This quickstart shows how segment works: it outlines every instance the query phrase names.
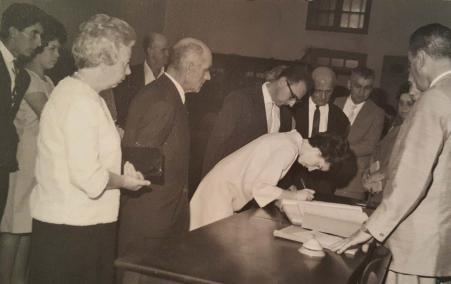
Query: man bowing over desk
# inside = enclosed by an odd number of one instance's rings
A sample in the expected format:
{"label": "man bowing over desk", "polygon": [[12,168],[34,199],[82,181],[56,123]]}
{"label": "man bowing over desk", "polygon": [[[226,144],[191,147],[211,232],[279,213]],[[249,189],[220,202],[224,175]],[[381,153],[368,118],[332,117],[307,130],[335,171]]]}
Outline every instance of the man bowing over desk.
{"label": "man bowing over desk", "polygon": [[164,157],[164,185],[151,184],[151,189],[143,190],[137,195],[125,195],[122,201],[120,214],[119,241],[119,256],[125,252],[135,251],[148,253],[159,244],[161,240],[178,236],[188,231],[189,219],[187,187],[190,140],[190,136],[188,124],[188,114],[184,104],[185,100],[185,92],[198,93],[205,81],[210,80],[210,69],[212,62],[211,50],[202,42],[192,38],[185,38],[176,43],[171,51],[167,71],[156,80],[144,87],[132,101],[126,123],[123,145],[127,147],[144,147],[160,149]]}
{"label": "man bowing over desk", "polygon": [[350,246],[365,242],[372,238],[381,242],[385,241],[393,256],[386,283],[436,283],[438,277],[451,277],[451,224],[449,220],[451,213],[451,180],[450,176],[451,160],[451,28],[438,24],[431,24],[419,28],[410,37],[408,57],[410,64],[410,71],[418,88],[424,92],[408,115],[402,125],[393,149],[388,168],[388,178],[383,194],[382,202],[363,227],[352,236],[335,246],[340,254]]}

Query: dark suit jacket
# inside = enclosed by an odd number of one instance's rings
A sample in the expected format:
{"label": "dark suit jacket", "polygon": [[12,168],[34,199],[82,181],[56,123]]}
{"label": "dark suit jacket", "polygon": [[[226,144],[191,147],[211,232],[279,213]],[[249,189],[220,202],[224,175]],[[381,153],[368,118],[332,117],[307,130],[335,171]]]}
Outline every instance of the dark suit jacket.
{"label": "dark suit jacket", "polygon": [[115,101],[117,113],[117,122],[121,127],[125,127],[125,124],[129,108],[132,101],[135,96],[144,86],[145,81],[144,76],[144,63],[143,63],[129,67],[132,73],[126,77],[126,79],[113,90],[114,94]]}
{"label": "dark suit jacket", "polygon": [[30,82],[30,78],[27,72],[20,68],[16,78],[16,89],[18,94],[15,98],[15,103],[13,108],[11,107],[12,103],[11,84],[11,79],[7,69],[6,64],[0,52],[0,170],[12,172],[17,170],[18,168],[16,157],[17,146],[18,142],[18,136],[13,122],[21,102]]}
{"label": "dark suit jacket", "polygon": [[119,253],[138,250],[151,249],[157,245],[161,239],[178,236],[188,231],[189,214],[187,192],[188,168],[190,141],[187,111],[173,82],[167,76],[163,75],[161,77],[144,87],[133,100],[130,107],[129,115],[127,119],[123,141],[123,146],[134,146],[157,147],[161,149],[164,155],[164,167],[165,181],[164,185],[152,185],[137,192],[127,192],[123,195],[120,214],[119,239]]}
{"label": "dark suit jacket", "polygon": [[[291,183],[286,180],[281,183],[283,187],[293,184],[299,187],[302,185],[300,181],[302,179],[307,188],[313,189],[319,193],[332,195],[335,189],[339,173],[333,168],[330,172],[314,171],[310,172],[304,167],[298,163],[294,163],[291,170],[287,175],[287,179],[291,179]],[[341,109],[333,104],[329,104],[329,109],[327,125],[327,131],[334,134],[339,135],[343,137],[347,137],[349,130],[349,121],[348,119]],[[309,99],[306,99],[293,107],[293,117],[295,121],[295,127],[302,137],[307,138],[309,137]]]}
{"label": "dark suit jacket", "polygon": [[[248,88],[235,91],[231,93],[225,98],[221,109],[218,115],[208,142],[202,170],[204,176],[222,159],[243,146],[262,135],[268,133],[264,101],[261,84]],[[291,129],[291,115],[286,107],[281,107],[280,112],[281,124],[280,131],[287,131]]]}

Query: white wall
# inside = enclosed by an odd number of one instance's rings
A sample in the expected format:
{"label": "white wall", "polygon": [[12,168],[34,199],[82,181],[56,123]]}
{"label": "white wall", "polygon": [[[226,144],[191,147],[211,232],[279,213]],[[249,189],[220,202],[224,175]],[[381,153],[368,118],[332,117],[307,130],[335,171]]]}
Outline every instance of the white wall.
{"label": "white wall", "polygon": [[309,31],[305,30],[305,22],[308,2],[302,0],[167,0],[164,33],[173,41],[185,36],[191,36],[203,40],[211,47],[214,52],[250,56],[291,60],[300,59],[308,46],[366,53],[368,57],[367,65],[375,69],[379,79],[384,55],[405,55],[409,35],[416,28],[421,25],[433,22],[439,22],[451,27],[451,2],[440,0],[373,0],[368,35],[344,33]]}

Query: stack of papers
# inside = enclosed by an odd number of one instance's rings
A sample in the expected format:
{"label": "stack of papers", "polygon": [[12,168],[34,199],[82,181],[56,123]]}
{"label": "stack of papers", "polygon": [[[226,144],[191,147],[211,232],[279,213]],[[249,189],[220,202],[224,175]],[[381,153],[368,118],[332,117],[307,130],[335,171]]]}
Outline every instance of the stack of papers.
{"label": "stack of papers", "polygon": [[368,216],[363,212],[362,207],[350,205],[335,203],[316,201],[304,201],[282,200],[282,208],[286,214],[291,223],[295,225],[302,225],[303,228],[335,235],[343,237],[348,237],[362,226],[363,222],[367,220]]}

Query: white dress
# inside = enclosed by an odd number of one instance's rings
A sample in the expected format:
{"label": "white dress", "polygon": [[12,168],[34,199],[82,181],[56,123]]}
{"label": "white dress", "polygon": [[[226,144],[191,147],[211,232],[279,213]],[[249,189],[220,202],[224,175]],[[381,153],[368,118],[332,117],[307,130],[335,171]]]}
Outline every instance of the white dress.
{"label": "white dress", "polygon": [[296,160],[302,144],[302,137],[296,130],[286,133],[280,133],[266,134],[260,137],[234,152],[222,160],[207,174],[198,187],[190,203],[190,230],[212,223],[232,215],[235,211],[239,210],[248,202],[254,198],[261,208],[281,196],[282,189],[276,186],[278,182],[287,172]]}
{"label": "white dress", "polygon": [[[29,204],[29,199],[31,191],[36,183],[34,171],[37,151],[37,138],[39,130],[39,118],[35,113],[27,102],[23,99],[15,118],[14,122],[19,138],[17,154],[17,158],[19,166],[19,170],[10,174],[10,177],[7,203],[0,227],[0,232],[19,233],[31,233],[31,218]],[[54,87],[54,85],[50,78],[46,76],[44,80],[32,71],[27,70],[31,78],[30,84],[26,93],[32,93],[41,92],[49,96]]]}

